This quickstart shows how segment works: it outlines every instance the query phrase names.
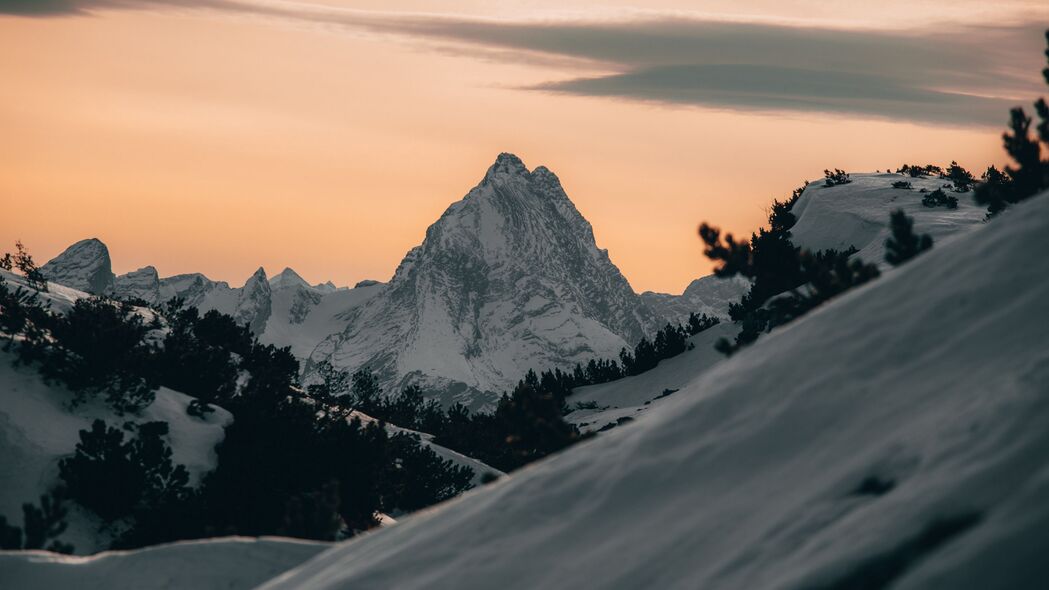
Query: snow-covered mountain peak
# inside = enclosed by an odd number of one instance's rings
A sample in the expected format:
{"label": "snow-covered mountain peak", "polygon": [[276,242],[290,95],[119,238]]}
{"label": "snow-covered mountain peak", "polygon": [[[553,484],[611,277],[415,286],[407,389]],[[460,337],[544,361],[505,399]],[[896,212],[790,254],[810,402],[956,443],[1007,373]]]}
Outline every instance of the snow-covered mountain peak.
{"label": "snow-covered mountain peak", "polygon": [[412,382],[422,384],[430,392],[474,406],[488,404],[530,370],[559,366],[563,368],[598,357],[614,357],[623,346],[631,346],[656,326],[655,318],[594,239],[592,228],[567,197],[555,175],[544,167],[530,173],[518,157],[504,153],[498,157],[482,181],[461,200],[453,203],[427,231],[423,243],[409,251],[382,293],[351,313],[345,330],[322,343],[312,357],[314,361],[329,359],[337,366],[350,369],[372,368],[389,388]]}
{"label": "snow-covered mountain peak", "polygon": [[482,183],[503,181],[517,177],[528,177],[529,171],[520,158],[511,153],[503,152],[498,155],[495,161],[488,169]]}
{"label": "snow-covered mountain peak", "polygon": [[255,334],[261,334],[272,311],[272,290],[264,269],[260,266],[255,273],[248,279],[238,295],[235,311],[232,315],[238,323],[247,325]]}
{"label": "snow-covered mountain peak", "polygon": [[286,268],[269,280],[271,288],[275,290],[297,286],[309,289],[312,288],[299,274],[289,267]]}
{"label": "snow-covered mountain peak", "polygon": [[102,241],[96,238],[89,238],[77,242],[70,246],[60,254],[42,266],[40,270],[49,281],[90,293],[99,294],[109,293],[113,288],[115,278],[108,249]]}
{"label": "snow-covered mountain peak", "polygon": [[160,303],[159,299],[160,279],[157,269],[152,266],[147,266],[120,276],[115,279],[113,294],[117,297],[139,299],[151,304]]}

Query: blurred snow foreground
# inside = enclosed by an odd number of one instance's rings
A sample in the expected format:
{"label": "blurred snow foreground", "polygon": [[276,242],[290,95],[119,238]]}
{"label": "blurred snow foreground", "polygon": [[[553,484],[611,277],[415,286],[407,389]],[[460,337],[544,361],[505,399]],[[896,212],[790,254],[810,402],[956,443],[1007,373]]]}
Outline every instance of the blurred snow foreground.
{"label": "blurred snow foreground", "polygon": [[[694,378],[639,419],[439,507],[408,517],[397,524],[334,546],[310,559],[315,548],[267,541],[265,559],[275,577],[260,586],[266,590],[401,588],[816,588],[1031,588],[1049,577],[1049,396],[1049,196],[1042,194],[979,227],[942,240],[928,253],[763,338],[726,361],[697,367]],[[0,588],[73,587],[50,575],[77,570],[75,587],[159,587],[140,578],[145,570],[169,577],[167,587],[247,587],[264,579],[257,560],[244,558],[243,540],[179,544],[41,567],[41,554],[6,554],[0,561]],[[214,580],[179,578],[170,570],[192,571],[212,568]]]}
{"label": "blurred snow foreground", "polygon": [[41,551],[19,552],[0,552],[0,587],[7,589],[19,588],[97,590],[124,588],[140,590],[167,589],[222,589],[235,590],[252,588],[271,577],[313,556],[331,545],[326,543],[280,538],[228,538],[167,544],[133,551],[109,551],[90,556],[70,556]]}

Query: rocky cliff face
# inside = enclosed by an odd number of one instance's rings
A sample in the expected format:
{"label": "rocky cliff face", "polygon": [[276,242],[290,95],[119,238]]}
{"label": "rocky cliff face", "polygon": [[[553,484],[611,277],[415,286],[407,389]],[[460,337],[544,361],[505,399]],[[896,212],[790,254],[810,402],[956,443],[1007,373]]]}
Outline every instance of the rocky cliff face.
{"label": "rocky cliff face", "polygon": [[591,227],[569,200],[554,173],[541,166],[530,172],[516,156],[502,153],[477,186],[450,207],[427,231],[423,244],[409,251],[382,292],[348,314],[346,329],[324,340],[311,357],[314,362],[329,359],[335,366],[353,370],[366,367],[376,372],[385,385],[395,388],[416,382],[432,392],[440,392],[444,402],[458,401],[474,407],[485,406],[511,387],[531,368],[568,367],[595,357],[614,357],[622,347],[633,344],[657,325],[658,319],[642,302],[605,252],[596,245]]}
{"label": "rocky cliff face", "polygon": [[157,270],[151,266],[147,266],[135,271],[116,277],[113,293],[117,298],[132,299],[139,299],[151,304],[159,303],[160,280]]}
{"label": "rocky cliff face", "polygon": [[49,281],[97,295],[108,294],[113,290],[115,277],[113,273],[109,251],[105,244],[96,238],[91,238],[76,242],[56,257],[42,266],[40,270]]}

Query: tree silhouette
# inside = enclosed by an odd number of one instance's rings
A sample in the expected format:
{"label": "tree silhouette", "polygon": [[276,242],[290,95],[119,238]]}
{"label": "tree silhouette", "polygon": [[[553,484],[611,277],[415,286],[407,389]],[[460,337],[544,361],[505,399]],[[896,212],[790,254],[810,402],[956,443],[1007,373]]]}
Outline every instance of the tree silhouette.
{"label": "tree silhouette", "polygon": [[913,220],[906,215],[902,209],[898,209],[890,214],[890,223],[892,234],[886,241],[885,246],[886,250],[885,260],[894,266],[898,266],[916,256],[920,253],[931,248],[933,244],[932,238],[928,234],[916,235],[913,230]]}

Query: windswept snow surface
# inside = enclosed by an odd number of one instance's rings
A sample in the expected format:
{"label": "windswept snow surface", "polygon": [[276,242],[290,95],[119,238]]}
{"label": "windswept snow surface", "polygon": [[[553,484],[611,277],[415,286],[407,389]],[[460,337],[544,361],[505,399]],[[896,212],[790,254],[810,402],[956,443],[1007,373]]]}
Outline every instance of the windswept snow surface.
{"label": "windswept snow surface", "polygon": [[127,589],[142,590],[229,590],[248,589],[312,557],[330,545],[325,543],[273,537],[252,538],[230,537],[224,538],[166,544],[133,551],[110,551],[87,557],[66,556],[43,551],[21,552],[0,552],[0,588],[7,590],[54,590],[58,589],[95,590]]}
{"label": "windswept snow surface", "polygon": [[1010,210],[982,228],[944,244],[879,279],[833,301],[700,374],[645,417],[445,505],[334,548],[263,586],[267,590],[297,588],[638,588],[847,588],[860,578],[878,588],[1033,588],[1049,579],[1049,416],[1049,197],[1043,195]]}

